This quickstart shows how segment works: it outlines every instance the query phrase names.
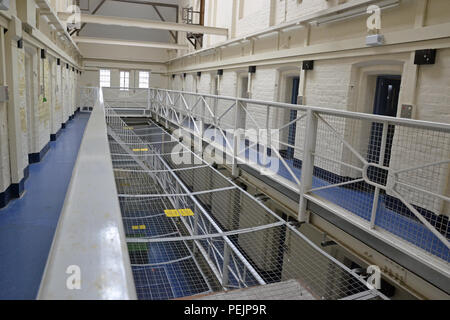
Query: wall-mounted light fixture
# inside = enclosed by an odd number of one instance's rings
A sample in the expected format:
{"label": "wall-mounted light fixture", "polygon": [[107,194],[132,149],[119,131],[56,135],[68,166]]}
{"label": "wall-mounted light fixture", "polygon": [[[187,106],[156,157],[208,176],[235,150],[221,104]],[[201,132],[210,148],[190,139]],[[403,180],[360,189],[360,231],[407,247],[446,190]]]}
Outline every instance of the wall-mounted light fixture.
{"label": "wall-mounted light fixture", "polygon": [[314,60],[305,60],[307,61],[303,61],[302,66],[302,70],[313,70],[314,68]]}
{"label": "wall-mounted light fixture", "polygon": [[414,64],[419,65],[431,65],[435,64],[437,50],[435,49],[427,49],[423,50],[417,50],[415,53],[415,57]]}

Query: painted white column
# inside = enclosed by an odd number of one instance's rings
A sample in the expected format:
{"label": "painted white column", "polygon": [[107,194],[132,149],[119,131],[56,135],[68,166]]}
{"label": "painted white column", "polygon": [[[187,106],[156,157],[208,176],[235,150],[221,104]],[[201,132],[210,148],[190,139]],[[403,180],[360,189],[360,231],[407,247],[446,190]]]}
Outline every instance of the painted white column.
{"label": "painted white column", "polygon": [[63,112],[64,114],[63,105],[63,95],[62,74],[62,63],[60,60],[60,65],[56,65],[56,76],[55,97],[56,97],[55,102],[55,114],[56,120],[55,119],[57,131],[58,130],[60,129],[63,122]]}
{"label": "painted white column", "polygon": [[52,60],[49,60],[50,66],[50,96],[46,99],[49,99],[50,105],[50,133],[52,134],[56,134],[59,129],[60,124],[59,124],[57,120],[56,109],[56,75],[56,62],[53,58]]}
{"label": "painted white column", "polygon": [[[399,100],[399,105],[398,112],[397,116],[400,116],[402,109],[404,105],[408,105],[412,107],[412,114],[411,118],[414,119],[417,111],[416,109],[417,86],[419,71],[419,66],[414,64],[415,55],[415,51],[412,51],[410,57],[410,59],[405,63],[402,75],[402,87]],[[416,3],[416,10],[415,23],[414,28],[417,29],[423,28],[425,25],[425,21],[428,4],[428,0],[418,0]]]}
{"label": "painted white column", "polygon": [[412,113],[411,118],[413,119],[415,118],[416,110],[417,84],[418,80],[419,66],[414,64],[415,52],[412,52],[408,61],[404,65],[402,76],[402,88],[400,93],[397,116],[401,116],[402,109],[404,105],[408,105],[412,107]]}
{"label": "painted white column", "polygon": [[62,62],[61,63],[61,93],[62,113],[62,125],[66,122],[68,118],[67,113],[67,83],[66,76],[67,78],[67,73],[66,64]]}
{"label": "painted white column", "polygon": [[306,99],[305,94],[306,88],[307,74],[306,70],[302,70],[300,71],[299,80],[298,97],[297,104],[302,105],[306,105]]}
{"label": "painted white column", "polygon": [[[7,103],[3,101],[0,105],[0,193],[4,192],[7,189],[11,182],[10,177],[9,152],[8,128],[7,115]],[[5,41],[4,28],[0,26],[0,62],[1,66],[0,71],[0,86],[4,86],[7,85],[5,62]]]}
{"label": "painted white column", "polygon": [[15,184],[19,183],[24,177],[23,169],[26,167],[22,146],[22,140],[20,114],[19,98],[18,77],[17,40],[11,29],[6,33],[5,44],[6,79],[9,87],[9,99],[7,111],[9,144],[10,162],[11,182]]}

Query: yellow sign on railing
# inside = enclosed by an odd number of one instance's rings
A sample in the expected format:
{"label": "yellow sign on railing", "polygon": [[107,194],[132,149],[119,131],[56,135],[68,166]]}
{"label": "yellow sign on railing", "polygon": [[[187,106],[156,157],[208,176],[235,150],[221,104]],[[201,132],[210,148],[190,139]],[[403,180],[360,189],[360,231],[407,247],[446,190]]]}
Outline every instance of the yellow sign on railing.
{"label": "yellow sign on railing", "polygon": [[194,216],[194,214],[192,210],[190,209],[177,209],[173,210],[166,210],[164,211],[167,217],[170,218],[179,217],[181,216],[185,217]]}

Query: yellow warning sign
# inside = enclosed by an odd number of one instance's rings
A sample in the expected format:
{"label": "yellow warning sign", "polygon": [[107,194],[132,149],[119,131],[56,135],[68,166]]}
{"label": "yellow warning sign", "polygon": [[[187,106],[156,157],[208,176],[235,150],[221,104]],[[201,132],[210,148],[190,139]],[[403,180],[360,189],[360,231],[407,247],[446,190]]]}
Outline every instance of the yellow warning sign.
{"label": "yellow warning sign", "polygon": [[148,150],[148,148],[140,148],[136,149],[133,149],[133,152],[147,152]]}
{"label": "yellow warning sign", "polygon": [[144,225],[140,225],[138,226],[132,226],[132,230],[145,230],[146,228],[146,226]]}
{"label": "yellow warning sign", "polygon": [[183,217],[194,216],[194,214],[192,210],[190,209],[179,209],[177,210],[166,210],[164,211],[167,217],[171,218],[183,216]]}
{"label": "yellow warning sign", "polygon": [[124,127],[124,130],[132,130],[135,128],[131,127]]}

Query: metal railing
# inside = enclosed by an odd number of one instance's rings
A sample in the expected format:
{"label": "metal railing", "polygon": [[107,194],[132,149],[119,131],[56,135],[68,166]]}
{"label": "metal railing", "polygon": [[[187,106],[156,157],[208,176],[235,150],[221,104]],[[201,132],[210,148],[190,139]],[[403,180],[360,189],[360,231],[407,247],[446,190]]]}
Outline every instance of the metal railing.
{"label": "metal railing", "polygon": [[38,300],[136,300],[137,296],[127,249],[119,202],[117,200],[117,190],[114,182],[113,167],[110,159],[104,108],[100,90],[96,98],[95,106],[88,122],[78,154],[70,184],[68,189],[39,290]]}
{"label": "metal railing", "polygon": [[[299,300],[307,297],[315,299],[334,299],[351,298],[356,294],[369,294],[369,299],[386,299],[379,292],[370,288],[359,276],[315,245],[292,226],[203,160],[150,119],[145,127],[126,122],[107,102],[108,96],[105,103],[106,119],[109,129],[110,147],[129,247],[140,248],[136,263],[132,264],[139,298],[144,299],[169,299],[221,291],[225,291],[294,280],[298,285],[271,293],[272,298],[294,297]],[[166,217],[167,211],[191,210],[191,215],[175,217]],[[151,271],[152,275],[161,273],[172,279],[154,281],[153,276],[146,275]],[[177,163],[181,152],[189,157],[193,163]],[[176,277],[170,274],[175,266],[177,271]]]}
{"label": "metal railing", "polygon": [[[448,274],[450,201],[448,181],[450,172],[450,125],[315,107],[159,89],[145,89],[134,96],[129,94],[126,99],[132,101],[147,94],[148,101],[139,100],[139,107],[149,111],[140,111],[134,114],[150,114],[165,125],[181,129],[181,136],[188,134],[214,147],[212,152],[216,160],[224,159],[228,161],[236,175],[240,166],[246,164],[284,185],[298,192],[300,199],[298,220],[308,221],[307,201],[324,204],[366,229],[374,232],[383,239],[387,237],[407,251],[414,250],[414,255],[419,255],[427,263],[428,258],[439,257],[433,263],[443,262],[443,268]],[[122,99],[117,90],[105,91],[105,100],[121,105],[133,104]],[[132,115],[134,111],[130,108],[126,113]]]}

